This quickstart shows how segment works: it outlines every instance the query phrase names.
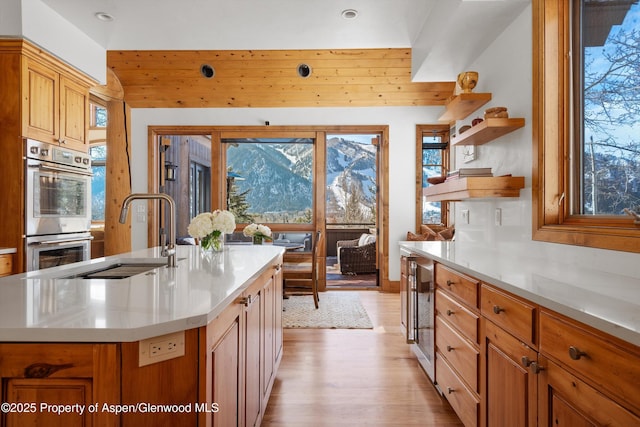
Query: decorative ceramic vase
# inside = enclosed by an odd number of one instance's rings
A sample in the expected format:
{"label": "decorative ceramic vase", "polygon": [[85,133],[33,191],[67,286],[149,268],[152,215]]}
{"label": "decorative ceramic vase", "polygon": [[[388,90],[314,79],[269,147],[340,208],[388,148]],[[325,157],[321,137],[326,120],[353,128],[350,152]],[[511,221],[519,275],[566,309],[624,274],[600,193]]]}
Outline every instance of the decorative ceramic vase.
{"label": "decorative ceramic vase", "polygon": [[468,72],[463,72],[459,74],[457,78],[457,82],[461,89],[463,93],[471,93],[475,87],[477,83],[478,79],[478,72],[474,71],[466,71]]}
{"label": "decorative ceramic vase", "polygon": [[253,244],[256,245],[262,245],[263,243],[263,237],[261,236],[254,235],[252,238]]}

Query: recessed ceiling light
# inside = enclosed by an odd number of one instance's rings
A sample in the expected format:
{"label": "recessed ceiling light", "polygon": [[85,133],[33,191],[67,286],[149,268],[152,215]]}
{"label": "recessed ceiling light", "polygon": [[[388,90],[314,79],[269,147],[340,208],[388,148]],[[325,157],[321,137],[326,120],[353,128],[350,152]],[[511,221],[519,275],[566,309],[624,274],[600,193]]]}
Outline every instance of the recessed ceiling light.
{"label": "recessed ceiling light", "polygon": [[114,20],[114,17],[110,14],[106,12],[96,12],[94,15],[97,19],[102,21],[109,22]]}
{"label": "recessed ceiling light", "polygon": [[358,15],[358,11],[354,9],[346,9],[341,12],[341,16],[345,19],[350,20],[356,19]]}

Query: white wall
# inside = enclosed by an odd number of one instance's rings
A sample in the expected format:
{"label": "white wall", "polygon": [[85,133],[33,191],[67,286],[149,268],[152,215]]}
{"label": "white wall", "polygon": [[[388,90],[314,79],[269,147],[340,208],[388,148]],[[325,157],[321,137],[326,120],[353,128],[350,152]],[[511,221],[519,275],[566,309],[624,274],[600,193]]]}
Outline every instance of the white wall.
{"label": "white wall", "polygon": [[39,0],[0,0],[0,36],[24,37],[92,77],[102,84],[106,84],[106,50]]}
{"label": "white wall", "polygon": [[[492,92],[492,100],[469,118],[458,122],[457,127],[467,124],[476,116],[482,117],[484,109],[495,106],[504,106],[509,109],[510,117],[525,117],[526,126],[490,143],[476,147],[477,160],[466,164],[461,162],[460,148],[456,149],[456,167],[492,167],[495,175],[508,174],[525,177],[525,188],[518,199],[501,199],[477,200],[455,203],[456,241],[460,244],[478,242],[486,242],[506,252],[524,254],[550,260],[565,262],[578,268],[583,267],[595,268],[636,277],[640,258],[638,254],[532,241],[532,130],[531,126],[532,116],[532,25],[531,6],[529,6],[481,56],[471,68],[479,73],[479,82],[474,92]],[[502,226],[496,226],[494,220],[495,208],[502,208]],[[468,209],[470,224],[464,224],[461,215],[462,209]]]}
{"label": "white wall", "polygon": [[[147,191],[147,128],[151,125],[223,125],[246,126],[263,125],[267,120],[273,125],[389,125],[389,171],[390,195],[389,254],[390,258],[389,275],[390,280],[400,280],[398,241],[404,240],[407,231],[415,229],[415,128],[417,124],[438,124],[437,118],[443,111],[441,107],[396,107],[372,108],[287,108],[259,109],[255,108],[217,109],[132,109],[132,162],[135,166],[132,173],[133,191]],[[147,243],[146,225],[133,223],[132,245],[134,249],[145,248]]]}

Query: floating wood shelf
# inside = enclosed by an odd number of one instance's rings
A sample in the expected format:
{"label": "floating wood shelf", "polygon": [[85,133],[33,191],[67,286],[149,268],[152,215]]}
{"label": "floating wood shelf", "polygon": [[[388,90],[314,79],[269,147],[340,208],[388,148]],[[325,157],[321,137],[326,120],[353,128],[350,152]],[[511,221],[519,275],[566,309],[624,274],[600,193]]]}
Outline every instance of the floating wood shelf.
{"label": "floating wood shelf", "polygon": [[466,131],[451,138],[451,145],[481,145],[491,141],[524,126],[525,122],[525,118],[489,118],[472,127]]}
{"label": "floating wood shelf", "polygon": [[503,177],[471,177],[455,179],[439,184],[428,187],[423,189],[423,195],[426,196],[427,201],[451,201],[475,198],[518,197],[520,194],[520,189],[524,188],[524,177],[501,176]]}
{"label": "floating wood shelf", "polygon": [[460,93],[452,98],[445,106],[446,110],[439,119],[439,121],[446,122],[450,122],[463,119],[491,100],[493,94],[489,93]]}

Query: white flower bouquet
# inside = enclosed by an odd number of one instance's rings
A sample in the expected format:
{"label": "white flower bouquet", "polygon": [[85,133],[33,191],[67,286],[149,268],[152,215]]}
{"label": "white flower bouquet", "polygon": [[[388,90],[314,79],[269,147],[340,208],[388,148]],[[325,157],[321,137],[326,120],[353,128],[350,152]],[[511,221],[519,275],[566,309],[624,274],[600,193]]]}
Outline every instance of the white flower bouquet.
{"label": "white flower bouquet", "polygon": [[212,248],[217,251],[221,250],[223,242],[222,235],[234,232],[236,227],[235,218],[233,214],[226,210],[217,210],[212,212],[205,212],[198,215],[191,220],[187,230],[189,235],[200,241],[202,248],[207,249]]}
{"label": "white flower bouquet", "polygon": [[254,244],[261,244],[263,240],[271,240],[272,233],[270,228],[262,224],[251,223],[244,228],[243,231],[244,236],[252,237]]}

